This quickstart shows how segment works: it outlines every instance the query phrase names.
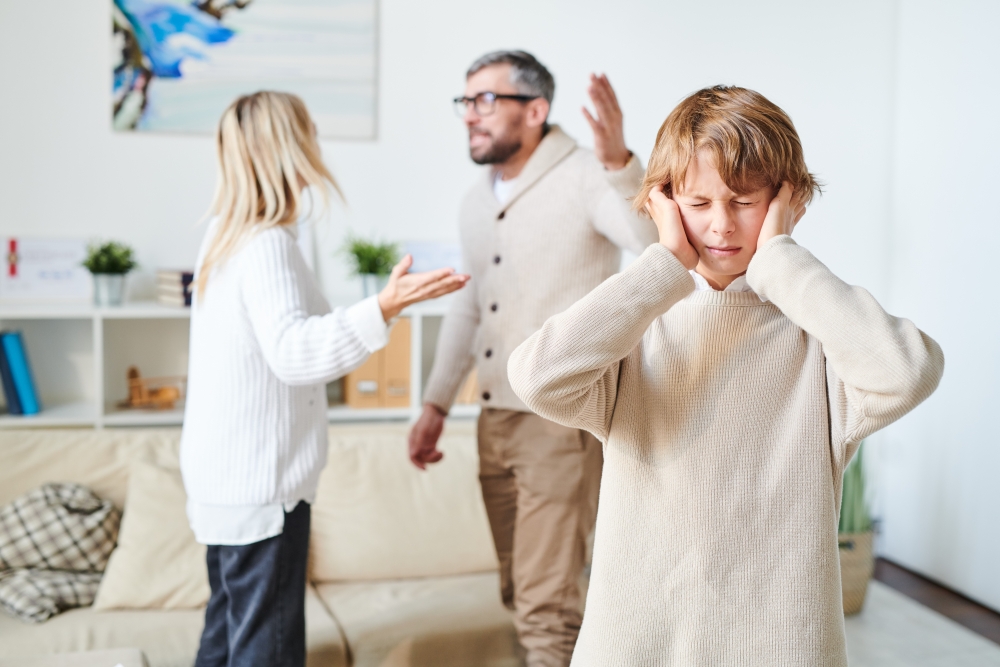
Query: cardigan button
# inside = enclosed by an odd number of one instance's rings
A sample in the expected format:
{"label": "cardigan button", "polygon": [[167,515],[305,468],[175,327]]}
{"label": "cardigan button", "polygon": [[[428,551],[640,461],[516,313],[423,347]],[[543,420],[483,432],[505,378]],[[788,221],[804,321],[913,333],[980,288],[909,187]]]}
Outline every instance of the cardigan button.
{"label": "cardigan button", "polygon": [[500,220],[504,219],[505,215],[505,211],[501,211],[498,215],[498,220]]}
{"label": "cardigan button", "polygon": [[490,400],[491,395],[490,394],[487,390],[486,392],[483,392],[482,395],[483,400]]}
{"label": "cardigan button", "polygon": [[485,354],[486,359],[491,357],[493,352],[492,351],[491,349],[487,349],[484,354]]}
{"label": "cardigan button", "polygon": [[499,255],[495,255],[497,256],[494,256],[493,261],[495,264],[499,264],[501,262],[501,258]]}
{"label": "cardigan button", "polygon": [[498,309],[498,305],[497,303],[493,303],[490,307],[490,309],[492,312],[496,312]]}

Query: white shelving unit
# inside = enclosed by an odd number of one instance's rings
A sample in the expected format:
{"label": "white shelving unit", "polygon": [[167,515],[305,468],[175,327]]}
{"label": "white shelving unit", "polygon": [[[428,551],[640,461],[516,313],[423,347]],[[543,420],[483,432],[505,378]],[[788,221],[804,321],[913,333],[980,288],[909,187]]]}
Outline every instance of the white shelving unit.
{"label": "white shelving unit", "polygon": [[[0,304],[0,329],[22,330],[43,408],[38,415],[18,416],[0,412],[0,428],[155,426],[180,425],[183,420],[183,409],[168,411],[118,409],[115,405],[126,396],[125,370],[131,365],[138,366],[144,376],[187,375],[189,309],[164,306],[154,303],[130,303],[114,308],[98,308],[82,304],[53,304]],[[366,421],[408,421],[416,418],[420,411],[422,392],[432,360],[441,318],[447,309],[447,300],[439,300],[408,309],[402,315],[411,318],[411,407],[391,409],[354,409],[344,406],[332,406],[327,413],[331,422]],[[478,415],[479,407],[458,405],[452,412],[454,418],[470,418]]]}

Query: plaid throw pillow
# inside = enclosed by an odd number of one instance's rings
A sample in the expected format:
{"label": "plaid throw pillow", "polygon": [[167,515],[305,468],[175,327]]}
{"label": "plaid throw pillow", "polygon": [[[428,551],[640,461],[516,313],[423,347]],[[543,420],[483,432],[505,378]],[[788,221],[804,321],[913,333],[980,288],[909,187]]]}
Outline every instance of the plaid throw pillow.
{"label": "plaid throw pillow", "polygon": [[91,605],[96,595],[101,579],[101,573],[88,573],[23,569],[19,569],[0,573],[0,604],[9,612],[26,621],[39,623],[67,609]]}
{"label": "plaid throw pillow", "polygon": [[0,509],[0,571],[18,568],[102,573],[115,546],[120,522],[120,513],[110,501],[102,500],[82,485],[67,483],[51,483],[24,495]]}

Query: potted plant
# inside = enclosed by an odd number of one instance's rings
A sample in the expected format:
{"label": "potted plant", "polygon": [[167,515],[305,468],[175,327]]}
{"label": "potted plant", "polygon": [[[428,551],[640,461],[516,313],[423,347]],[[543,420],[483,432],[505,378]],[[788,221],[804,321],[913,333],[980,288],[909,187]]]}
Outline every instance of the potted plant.
{"label": "potted plant", "polygon": [[872,522],[865,498],[865,491],[862,444],[844,472],[842,501],[840,520],[838,529],[844,612],[848,615],[860,612],[864,603],[868,585],[874,570],[874,560],[872,542],[873,537]]}
{"label": "potted plant", "polygon": [[352,263],[353,272],[362,278],[363,293],[366,298],[376,294],[384,288],[393,267],[400,260],[400,253],[397,244],[391,243],[378,243],[355,237],[348,237],[346,249]]}
{"label": "potted plant", "polygon": [[94,304],[100,306],[119,306],[123,303],[125,275],[138,265],[133,258],[133,250],[129,246],[112,241],[102,244],[93,244],[88,247],[87,256],[82,265],[92,273],[94,284]]}

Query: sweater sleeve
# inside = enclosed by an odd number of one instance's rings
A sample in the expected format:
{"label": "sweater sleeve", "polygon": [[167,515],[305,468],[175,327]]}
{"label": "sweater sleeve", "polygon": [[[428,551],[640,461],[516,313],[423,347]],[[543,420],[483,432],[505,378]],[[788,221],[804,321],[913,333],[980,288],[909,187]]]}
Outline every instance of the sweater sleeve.
{"label": "sweater sleeve", "polygon": [[374,352],[388,343],[388,330],[375,295],[346,309],[339,308],[326,315],[309,315],[304,284],[312,278],[292,237],[282,230],[270,230],[262,233],[250,243],[242,253],[242,297],[255,336],[270,369],[283,382],[290,385],[309,385],[326,383],[342,376],[358,367]]}
{"label": "sweater sleeve", "polygon": [[863,438],[899,419],[929,396],[936,388],[943,373],[944,359],[939,345],[909,321],[889,315],[865,289],[844,283],[807,250],[795,243],[790,236],[784,235],[768,241],[752,259],[747,275],[748,284],[759,294],[773,302],[790,320],[820,342],[826,357],[832,441],[838,469],[842,470]]}
{"label": "sweater sleeve", "polygon": [[694,280],[669,250],[656,242],[623,272],[611,277],[566,311],[547,320],[544,325],[513,352],[508,363],[508,374],[514,391],[528,407],[542,416],[563,425],[588,430],[603,441],[607,439],[617,398],[618,375],[621,361],[638,346],[646,330],[654,320],[694,290]]}
{"label": "sweater sleeve", "polygon": [[643,166],[634,154],[624,168],[614,171],[607,171],[595,158],[596,168],[599,172],[592,193],[594,200],[591,208],[593,224],[596,230],[620,248],[628,250],[637,255],[642,253],[646,248],[659,240],[654,222],[632,210],[631,203],[640,188],[644,173]]}
{"label": "sweater sleeve", "polygon": [[457,293],[448,312],[444,317],[436,348],[435,357],[423,398],[424,402],[432,404],[446,412],[450,409],[457,393],[472,367],[474,361],[473,347],[480,321],[480,315],[475,281],[473,280]]}

